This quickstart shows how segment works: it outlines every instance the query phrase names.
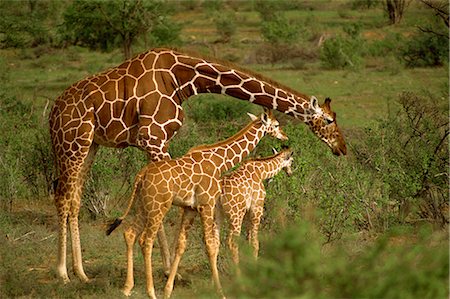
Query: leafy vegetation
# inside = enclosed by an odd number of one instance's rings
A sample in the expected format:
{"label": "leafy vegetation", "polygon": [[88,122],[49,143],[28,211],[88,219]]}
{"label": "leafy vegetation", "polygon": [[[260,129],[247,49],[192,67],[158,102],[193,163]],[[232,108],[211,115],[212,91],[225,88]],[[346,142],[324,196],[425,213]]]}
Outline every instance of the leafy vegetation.
{"label": "leafy vegetation", "polygon": [[229,291],[232,295],[242,298],[412,298],[447,298],[449,290],[448,284],[449,254],[447,249],[435,245],[427,230],[412,233],[421,241],[419,245],[409,244],[405,239],[405,232],[393,230],[372,244],[366,244],[357,252],[343,246],[336,246],[324,254],[318,241],[317,232],[305,222],[299,222],[294,226],[283,231],[271,240],[266,239],[262,246],[264,250],[258,262],[248,260],[243,267],[243,274]]}
{"label": "leafy vegetation", "polygon": [[125,58],[131,58],[132,54],[131,46],[138,38],[144,36],[149,32],[152,37],[160,43],[168,42],[172,42],[177,39],[177,35],[179,31],[179,27],[170,24],[167,19],[167,11],[162,2],[150,0],[134,1],[116,0],[107,2],[103,1],[93,1],[78,0],[69,5],[64,14],[64,20],[61,31],[65,41],[74,44],[79,44],[94,49],[109,50],[119,44],[123,47]]}
{"label": "leafy vegetation", "polygon": [[[267,184],[267,199],[260,234],[262,240],[259,262],[255,263],[242,245],[242,277],[237,280],[226,247],[221,248],[219,265],[227,296],[243,298],[299,297],[304,298],[448,298],[448,228],[449,218],[448,195],[448,48],[447,29],[433,10],[419,2],[411,2],[398,25],[390,26],[382,6],[378,1],[202,1],[190,0],[154,9],[162,18],[148,18],[150,30],[135,36],[132,49],[134,53],[156,45],[183,45],[188,49],[236,62],[307,94],[314,94],[320,99],[330,96],[349,149],[348,157],[338,159],[303,125],[280,113],[275,114],[290,138],[287,144],[295,150],[294,176],[280,174]],[[121,38],[99,38],[105,28],[99,25],[93,36],[90,26],[75,34],[62,25],[70,12],[75,20],[80,11],[69,10],[83,1],[2,1],[0,10],[5,17],[0,20],[0,87],[0,180],[0,266],[0,297],[57,297],[118,298],[125,276],[125,247],[120,233],[105,238],[103,228],[106,219],[121,214],[131,191],[134,176],[147,161],[145,155],[135,148],[120,149],[100,148],[85,187],[81,212],[81,236],[87,275],[94,278],[90,285],[74,280],[64,287],[53,272],[57,248],[57,223],[51,195],[55,173],[48,131],[47,116],[52,102],[67,86],[86,76],[118,64],[123,60]],[[207,94],[194,97],[183,104],[186,117],[184,125],[169,145],[171,157],[180,157],[192,146],[219,141],[235,133],[249,121],[246,112],[260,113],[259,106],[226,97]],[[189,237],[189,245],[179,270],[186,280],[175,287],[174,298],[209,298],[214,295],[200,228],[197,222]],[[142,256],[136,254],[136,297],[144,296],[145,280]],[[281,147],[280,141],[265,138],[252,155],[269,156],[272,147]],[[165,282],[158,251],[155,249],[155,284],[160,295]],[[174,208],[166,219],[168,235],[173,235],[178,218]],[[98,39],[91,44],[80,41],[85,34]],[[146,5],[153,2],[135,1],[133,5]],[[93,8],[85,17],[99,14]],[[118,5],[126,2],[116,1],[107,4]]]}
{"label": "leafy vegetation", "polygon": [[356,24],[347,25],[343,29],[346,35],[343,37],[338,36],[329,39],[324,42],[320,57],[324,67],[333,69],[348,68],[357,68],[361,66],[362,62],[362,56],[364,52],[364,40],[360,37],[361,29],[361,25],[356,23]]}

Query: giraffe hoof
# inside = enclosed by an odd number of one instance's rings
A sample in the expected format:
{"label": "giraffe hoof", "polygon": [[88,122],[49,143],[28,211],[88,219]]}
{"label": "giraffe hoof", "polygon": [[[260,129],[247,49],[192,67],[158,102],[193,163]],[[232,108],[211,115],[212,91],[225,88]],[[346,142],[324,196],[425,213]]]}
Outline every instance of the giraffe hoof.
{"label": "giraffe hoof", "polygon": [[131,290],[129,290],[123,289],[122,292],[124,295],[128,297],[131,296]]}
{"label": "giraffe hoof", "polygon": [[90,281],[90,280],[87,276],[87,275],[83,273],[81,274],[76,273],[76,274],[80,280],[81,282],[85,283],[89,283]]}
{"label": "giraffe hoof", "polygon": [[80,280],[84,283],[89,283],[91,280],[86,276],[82,277],[80,277]]}
{"label": "giraffe hoof", "polygon": [[70,280],[68,276],[62,278],[64,286],[65,285],[67,284],[70,283]]}
{"label": "giraffe hoof", "polygon": [[[177,281],[182,281],[183,279],[182,275],[178,273],[176,273],[175,278],[174,280]],[[164,274],[167,279],[170,275],[170,271],[164,271]]]}

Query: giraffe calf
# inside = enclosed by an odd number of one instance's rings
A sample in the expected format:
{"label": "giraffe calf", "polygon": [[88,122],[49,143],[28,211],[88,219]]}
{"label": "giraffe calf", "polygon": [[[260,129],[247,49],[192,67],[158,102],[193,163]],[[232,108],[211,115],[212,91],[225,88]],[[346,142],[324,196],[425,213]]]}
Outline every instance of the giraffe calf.
{"label": "giraffe calf", "polygon": [[134,286],[133,267],[133,245],[137,239],[143,252],[147,286],[147,294],[152,298],[156,298],[153,280],[151,259],[154,239],[166,213],[172,205],[182,207],[181,225],[178,235],[170,272],[164,291],[165,298],[169,298],[173,290],[174,280],[181,258],[186,248],[187,234],[198,211],[203,227],[205,245],[209,259],[213,280],[219,294],[223,296],[217,265],[217,257],[220,244],[219,233],[216,221],[215,212],[216,203],[221,193],[220,183],[222,173],[243,160],[257,145],[266,134],[284,141],[288,138],[271,112],[267,110],[258,117],[250,115],[252,121],[244,128],[230,138],[211,145],[204,145],[192,148],[188,153],[178,159],[166,160],[150,163],[140,171],[136,178],[132,195],[124,215],[111,224],[107,231],[108,235],[122,222],[130,211],[134,200],[136,200],[136,210],[135,219],[128,223],[124,233],[127,249],[127,275],[123,293],[129,297]]}
{"label": "giraffe calf", "polygon": [[289,176],[292,174],[291,166],[293,159],[293,151],[287,148],[267,158],[251,159],[246,161],[236,170],[230,174],[222,178],[222,194],[219,200],[222,210],[228,221],[230,228],[227,239],[227,243],[232,255],[233,261],[237,266],[239,263],[239,252],[238,245],[236,241],[240,234],[243,220],[247,212],[249,212],[251,221],[251,225],[249,233],[249,240],[253,248],[253,255],[257,259],[259,249],[258,230],[263,212],[264,203],[266,194],[263,181],[272,177],[279,173],[283,168]]}

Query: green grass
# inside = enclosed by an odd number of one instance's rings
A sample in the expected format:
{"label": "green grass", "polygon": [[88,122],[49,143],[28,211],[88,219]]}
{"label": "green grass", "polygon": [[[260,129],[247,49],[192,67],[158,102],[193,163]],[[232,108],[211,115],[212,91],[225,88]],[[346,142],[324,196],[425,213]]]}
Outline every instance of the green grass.
{"label": "green grass", "polygon": [[[237,12],[238,31],[229,44],[212,44],[217,38],[211,14],[204,11],[180,12],[174,17],[185,24],[182,35],[185,48],[221,58],[232,58],[236,62],[306,94],[315,95],[320,101],[329,96],[349,146],[349,156],[341,159],[333,157],[329,150],[306,127],[283,115],[276,114],[291,138],[288,144],[295,149],[294,177],[278,176],[268,186],[268,200],[261,230],[261,266],[266,267],[277,253],[272,251],[281,237],[297,236],[306,255],[301,267],[313,264],[312,276],[314,281],[321,282],[324,277],[332,281],[325,287],[307,289],[295,297],[310,298],[356,297],[384,297],[378,286],[388,286],[395,291],[398,286],[389,284],[391,280],[411,291],[409,282],[417,278],[428,286],[442,287],[443,293],[448,294],[448,285],[442,277],[431,282],[430,265],[448,270],[448,223],[441,229],[430,229],[426,221],[415,218],[403,223],[392,210],[398,209],[386,193],[386,187],[376,171],[371,171],[366,164],[357,162],[355,157],[358,146],[369,146],[362,139],[367,129],[396,109],[399,93],[407,91],[431,97],[440,103],[439,107],[448,114],[448,66],[429,68],[405,68],[393,57],[367,57],[363,66],[356,70],[329,70],[322,68],[317,58],[305,59],[301,68],[296,69],[293,63],[256,64],[253,57],[264,44],[259,31],[260,16],[255,12],[243,9]],[[65,286],[56,278],[57,226],[55,209],[51,198],[45,197],[47,187],[39,184],[40,198],[31,191],[27,172],[39,167],[40,163],[25,167],[32,152],[49,146],[45,108],[71,84],[87,76],[116,65],[123,60],[120,49],[109,53],[99,53],[76,47],[49,49],[0,50],[0,62],[4,67],[0,79],[0,108],[6,103],[24,111],[7,114],[0,111],[3,133],[0,146],[0,165],[7,173],[0,180],[9,184],[9,192],[0,192],[0,298],[118,298],[126,275],[125,246],[120,229],[108,238],[104,235],[105,223],[110,217],[120,215],[123,211],[134,173],[145,163],[144,155],[134,148],[117,155],[118,150],[104,149],[98,155],[93,175],[97,180],[96,190],[109,194],[107,216],[99,215],[95,220],[84,205],[80,216],[82,245],[85,269],[92,282],[84,285],[70,273],[73,282]],[[175,157],[181,156],[191,147],[199,144],[216,142],[232,135],[249,121],[245,112],[260,113],[260,107],[221,96],[201,95],[183,104],[187,116],[184,124],[170,145],[169,152]],[[312,10],[286,11],[288,17],[304,24],[310,33],[341,34],[343,25],[356,22],[362,23],[362,34],[370,43],[395,32],[407,36],[416,32],[416,26],[427,19],[425,11],[412,2],[402,23],[397,26],[387,26],[381,8],[359,11],[350,11],[347,4],[340,1],[311,1],[304,4]],[[210,298],[216,296],[211,284],[209,267],[202,243],[202,233],[198,220],[191,232],[186,253],[181,263],[180,272],[186,280],[175,286],[173,298]],[[228,253],[223,242],[218,265],[226,292],[233,298],[252,298],[251,292],[270,284],[265,284],[263,273],[246,286],[235,280]],[[325,245],[324,231],[332,229],[331,216],[338,215],[343,203],[352,206],[361,202],[372,204],[369,211],[352,211],[350,217],[337,224],[340,236]],[[134,298],[145,298],[145,277],[140,249],[136,245],[135,286]],[[159,250],[155,247],[153,259],[156,291],[161,296],[165,281],[161,268]],[[257,149],[256,155],[269,155],[272,146],[280,146],[279,142],[266,138]],[[369,214],[383,218],[370,229],[360,228],[361,222]],[[173,209],[168,216],[166,229],[171,235],[175,229],[177,211]],[[283,269],[275,268],[273,281],[291,283],[284,275]],[[316,47],[313,41],[302,38],[300,44],[306,48]],[[379,258],[384,264],[372,269],[373,257]],[[135,46],[136,52],[145,50],[148,46],[143,42]],[[390,228],[399,224],[400,230],[392,236]],[[375,252],[385,238],[388,245]],[[417,254],[417,261],[408,254],[409,250]],[[428,228],[426,236],[421,235],[423,225]],[[354,281],[359,282],[354,289],[347,284]],[[68,264],[71,272],[71,257],[69,253]],[[241,247],[246,251],[244,236]],[[308,225],[312,231],[303,231]],[[333,283],[333,275],[339,279]]]}

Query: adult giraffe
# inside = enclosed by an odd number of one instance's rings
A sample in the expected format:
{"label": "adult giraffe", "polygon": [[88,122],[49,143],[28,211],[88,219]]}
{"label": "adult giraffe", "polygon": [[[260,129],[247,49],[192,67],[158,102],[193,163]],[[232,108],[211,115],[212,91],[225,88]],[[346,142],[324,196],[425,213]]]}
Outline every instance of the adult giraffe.
{"label": "adult giraffe", "polygon": [[[78,219],[83,183],[99,145],[120,148],[135,146],[145,151],[151,160],[159,161],[170,157],[167,151],[169,141],[183,123],[183,112],[182,103],[191,96],[201,93],[215,93],[227,95],[283,112],[305,122],[316,135],[327,144],[336,155],[346,154],[345,142],[336,122],[335,113],[331,111],[329,98],[320,107],[316,98],[304,95],[254,73],[224,64],[168,49],[159,48],[148,51],[126,61],[117,67],[79,81],[68,88],[56,100],[49,117],[51,138],[59,175],[55,195],[55,204],[57,209],[59,225],[59,249],[57,267],[57,272],[64,282],[69,282],[66,265],[67,237],[67,222],[71,232],[73,270],[82,281],[89,281],[83,269],[78,223]],[[164,266],[167,271],[169,267],[167,243],[162,232],[159,234]]]}

